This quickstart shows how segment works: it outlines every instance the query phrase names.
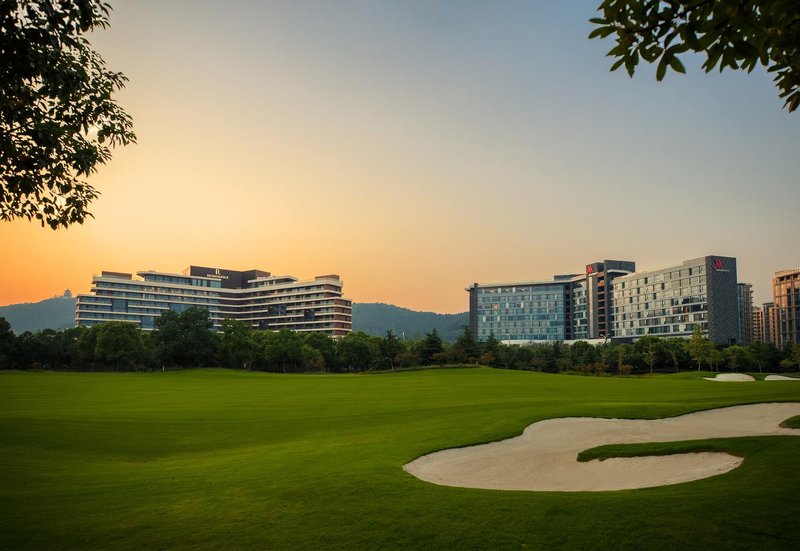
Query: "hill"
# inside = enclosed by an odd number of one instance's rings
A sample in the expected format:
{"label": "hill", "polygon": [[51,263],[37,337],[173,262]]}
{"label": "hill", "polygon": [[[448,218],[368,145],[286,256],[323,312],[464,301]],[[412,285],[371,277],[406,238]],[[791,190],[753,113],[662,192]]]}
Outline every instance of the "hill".
{"label": "hill", "polygon": [[59,330],[75,326],[75,311],[76,299],[66,294],[60,297],[55,297],[34,303],[26,303],[16,304],[0,307],[0,317],[7,319],[16,335],[28,330],[33,332],[49,328]]}
{"label": "hill", "polygon": [[384,336],[387,330],[392,330],[396,336],[400,336],[404,333],[407,338],[421,337],[435,328],[443,339],[451,342],[455,341],[469,322],[468,312],[453,314],[442,314],[430,312],[421,312],[383,303],[353,303],[353,331],[362,331],[371,335]]}

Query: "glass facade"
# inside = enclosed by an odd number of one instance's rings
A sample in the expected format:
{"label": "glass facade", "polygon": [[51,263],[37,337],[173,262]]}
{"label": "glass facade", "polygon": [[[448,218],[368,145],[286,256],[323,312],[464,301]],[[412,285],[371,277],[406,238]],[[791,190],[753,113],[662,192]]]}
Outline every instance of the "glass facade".
{"label": "glass facade", "polygon": [[484,285],[475,283],[466,289],[470,294],[470,326],[477,338],[484,340],[492,333],[498,340],[526,342],[531,341],[595,339],[607,339],[607,308],[608,282],[619,276],[635,272],[635,263],[630,261],[605,260],[587,265],[583,274],[554,275],[552,281],[534,281]]}
{"label": "glass facade", "polygon": [[558,283],[545,282],[539,283],[477,287],[476,291],[478,328],[477,338],[484,341],[492,333],[498,340],[536,341],[559,340],[564,341],[567,337],[566,321],[568,308],[568,283]]}
{"label": "glass facade", "polygon": [[738,331],[739,338],[738,343],[745,345],[750,344],[753,340],[753,323],[752,284],[740,283],[737,286]]}
{"label": "glass facade", "polygon": [[591,339],[589,329],[589,314],[590,310],[589,305],[589,283],[588,279],[584,279],[573,284],[572,291],[572,303],[573,309],[572,320],[573,332],[572,339]]}
{"label": "glass facade", "polygon": [[629,261],[607,260],[586,265],[585,274],[557,276],[551,281],[483,285],[476,283],[466,289],[470,294],[470,323],[473,333],[482,340],[493,333],[499,340],[520,341],[619,339],[631,341],[646,335],[667,336],[690,336],[697,326],[715,342],[730,344],[740,342],[740,317],[737,307],[736,258],[708,256],[686,261],[680,265],[649,272],[635,272],[635,263]]}
{"label": "glass facade", "polygon": [[773,281],[773,343],[780,348],[790,344],[800,345],[800,268],[793,269],[776,272]]}
{"label": "glass facade", "polygon": [[628,338],[649,335],[663,336],[690,335],[698,325],[704,331],[708,331],[708,293],[704,258],[693,265],[685,265],[645,274],[636,274],[617,279],[613,284],[612,329],[614,337]]}

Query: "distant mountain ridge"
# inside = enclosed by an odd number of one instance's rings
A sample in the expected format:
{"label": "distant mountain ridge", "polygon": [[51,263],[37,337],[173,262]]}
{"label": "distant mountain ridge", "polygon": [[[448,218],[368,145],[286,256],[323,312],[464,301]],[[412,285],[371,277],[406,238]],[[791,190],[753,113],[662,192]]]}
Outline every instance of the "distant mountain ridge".
{"label": "distant mountain ridge", "polygon": [[14,333],[19,334],[26,331],[36,332],[45,329],[61,330],[75,326],[75,315],[76,299],[67,295],[59,297],[55,297],[34,303],[21,303],[0,307],[0,316],[6,319],[10,324]]}
{"label": "distant mountain ridge", "polygon": [[[384,336],[387,330],[391,330],[399,337],[414,338],[423,336],[435,328],[443,339],[453,342],[468,324],[468,313],[448,314],[416,311],[384,303],[353,303],[353,331],[362,331],[371,335]],[[0,317],[4,317],[11,325],[13,331],[17,334],[27,331],[33,332],[45,329],[60,330],[74,326],[76,298],[63,296],[48,299],[34,303],[24,303],[0,307]]]}
{"label": "distant mountain ridge", "polygon": [[387,330],[392,330],[396,336],[401,337],[404,333],[406,338],[412,338],[421,337],[435,328],[443,339],[451,342],[455,341],[463,331],[463,327],[469,324],[469,317],[468,312],[453,314],[442,314],[431,312],[422,312],[383,303],[353,303],[353,331],[362,331],[371,335],[384,336]]}

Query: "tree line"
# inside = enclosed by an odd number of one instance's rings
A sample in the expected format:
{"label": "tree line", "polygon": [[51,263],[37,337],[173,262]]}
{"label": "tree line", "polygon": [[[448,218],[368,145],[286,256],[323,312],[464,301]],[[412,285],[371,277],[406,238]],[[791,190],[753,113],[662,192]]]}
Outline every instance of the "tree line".
{"label": "tree line", "polygon": [[382,338],[355,331],[338,340],[321,333],[274,332],[255,330],[239,320],[224,320],[222,332],[214,332],[206,309],[191,308],[181,313],[166,311],[156,322],[156,331],[146,332],[127,322],[110,322],[92,327],[77,327],[59,331],[49,329],[15,335],[7,321],[0,316],[0,369],[148,371],[178,368],[213,367],[293,373],[306,372],[356,372],[403,369],[419,366],[454,365],[485,365],[505,369],[623,375],[634,373],[674,372],[691,369],[739,371],[795,371],[800,369],[800,346],[793,346],[780,350],[767,343],[724,346],[713,344],[698,329],[690,339],[646,336],[633,343],[608,342],[596,345],[581,341],[569,345],[558,341],[527,345],[504,345],[491,335],[484,341],[476,340],[467,326],[453,344],[445,342],[435,329],[418,339],[400,339],[389,330]]}

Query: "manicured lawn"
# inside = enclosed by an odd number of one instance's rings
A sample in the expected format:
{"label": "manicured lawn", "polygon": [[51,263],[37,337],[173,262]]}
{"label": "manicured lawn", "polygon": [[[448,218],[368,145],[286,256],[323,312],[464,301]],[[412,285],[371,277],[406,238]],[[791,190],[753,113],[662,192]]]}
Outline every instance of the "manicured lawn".
{"label": "manicured lawn", "polygon": [[785,428],[800,429],[800,416],[795,416],[788,419],[781,423],[781,426]]}
{"label": "manicured lawn", "polygon": [[447,447],[491,441],[517,434],[532,421],[560,416],[660,417],[740,403],[800,400],[800,386],[792,383],[716,383],[678,375],[637,378],[585,377],[480,369],[457,369],[374,375],[280,375],[212,370],[143,374],[0,373],[0,549],[81,548],[443,549],[554,548],[613,549],[800,549],[800,436],[706,440],[701,445],[746,457],[741,468],[719,477],[674,486],[618,492],[584,493],[503,492],[440,487],[419,481],[401,470],[401,465],[422,454]]}

